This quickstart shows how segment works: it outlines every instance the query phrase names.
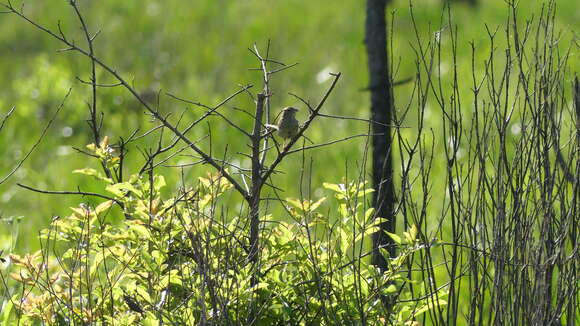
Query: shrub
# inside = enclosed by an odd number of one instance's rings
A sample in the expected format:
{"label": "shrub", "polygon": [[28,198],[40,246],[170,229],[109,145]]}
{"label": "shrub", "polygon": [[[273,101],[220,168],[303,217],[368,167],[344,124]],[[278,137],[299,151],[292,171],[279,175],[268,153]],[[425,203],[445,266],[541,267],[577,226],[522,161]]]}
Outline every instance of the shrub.
{"label": "shrub", "polygon": [[[11,299],[24,324],[40,321],[46,324],[104,324],[131,325],[139,321],[146,325],[173,324],[179,325],[208,324],[216,325],[243,324],[252,316],[257,316],[258,325],[290,325],[384,323],[388,317],[391,323],[401,325],[433,306],[427,299],[390,304],[390,312],[382,302],[397,292],[400,301],[413,298],[404,285],[409,282],[406,264],[410,255],[422,249],[416,238],[417,229],[413,226],[403,239],[396,237],[402,248],[398,257],[391,261],[391,270],[381,274],[370,263],[367,240],[375,228],[372,208],[365,209],[364,198],[373,190],[365,188],[365,183],[323,184],[336,200],[337,212],[322,213],[327,197],[311,200],[285,199],[285,205],[291,219],[262,215],[262,245],[258,267],[248,263],[248,217],[221,210],[226,193],[231,192],[231,184],[217,173],[201,178],[194,189],[183,189],[169,197],[162,196],[160,191],[166,185],[162,175],[145,178],[134,175],[125,182],[117,184],[92,168],[75,171],[97,178],[104,184],[111,197],[94,207],[83,203],[72,209],[72,215],[54,218],[49,227],[41,232],[42,251],[23,256],[11,255],[11,259],[18,268],[10,276],[22,285],[22,291]],[[115,170],[118,160],[104,139],[100,146],[89,145],[88,149],[106,165]],[[259,283],[253,286],[251,280],[259,272]]]}

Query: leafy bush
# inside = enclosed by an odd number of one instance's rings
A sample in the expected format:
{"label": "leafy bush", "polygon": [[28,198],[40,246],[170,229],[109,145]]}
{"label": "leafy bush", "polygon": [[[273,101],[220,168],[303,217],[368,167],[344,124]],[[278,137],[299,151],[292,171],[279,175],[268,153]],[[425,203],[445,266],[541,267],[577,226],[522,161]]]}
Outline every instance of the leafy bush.
{"label": "leafy bush", "polygon": [[[27,325],[39,320],[46,324],[74,324],[93,323],[131,325],[140,320],[145,326],[166,323],[181,325],[204,324],[242,324],[254,314],[261,325],[358,324],[362,322],[384,323],[387,315],[394,324],[403,324],[433,306],[426,300],[383,304],[392,294],[405,291],[405,284],[412,282],[407,276],[406,265],[408,257],[421,248],[416,239],[417,229],[413,226],[403,239],[396,238],[403,248],[387,273],[380,273],[371,265],[365,242],[374,229],[372,208],[365,209],[364,196],[373,191],[360,182],[324,185],[338,203],[338,212],[321,213],[326,197],[315,200],[285,199],[290,220],[262,216],[263,245],[258,266],[248,263],[248,217],[219,209],[232,185],[220,175],[210,174],[200,179],[195,189],[183,189],[167,199],[159,193],[165,185],[164,177],[156,174],[144,179],[135,175],[126,182],[117,184],[92,168],[75,171],[96,178],[105,184],[110,197],[94,207],[84,204],[72,208],[72,214],[65,217],[55,217],[49,227],[41,232],[42,251],[23,256],[11,255],[10,259],[18,268],[10,276],[22,285],[22,291],[11,299],[13,307]],[[115,169],[118,161],[106,138],[99,146],[91,145],[86,147],[109,168]],[[398,295],[399,300],[412,298],[411,292]],[[252,287],[251,279],[257,275],[260,283]]]}

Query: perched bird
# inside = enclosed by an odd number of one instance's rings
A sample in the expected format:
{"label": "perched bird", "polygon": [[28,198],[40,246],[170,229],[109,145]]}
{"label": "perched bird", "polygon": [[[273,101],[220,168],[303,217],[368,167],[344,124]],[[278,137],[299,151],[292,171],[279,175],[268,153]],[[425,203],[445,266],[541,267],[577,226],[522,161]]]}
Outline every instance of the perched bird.
{"label": "perched bird", "polygon": [[296,112],[298,112],[298,109],[291,107],[287,107],[282,110],[282,116],[279,121],[277,126],[274,127],[277,129],[277,135],[284,139],[288,139],[294,137],[297,133],[299,129],[299,122],[296,118]]}

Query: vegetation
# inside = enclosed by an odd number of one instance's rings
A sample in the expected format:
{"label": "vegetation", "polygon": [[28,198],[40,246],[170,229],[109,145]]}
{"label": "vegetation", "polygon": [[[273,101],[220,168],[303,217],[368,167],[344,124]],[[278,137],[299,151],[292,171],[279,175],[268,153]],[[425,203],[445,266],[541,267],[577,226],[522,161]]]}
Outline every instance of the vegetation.
{"label": "vegetation", "polygon": [[[371,264],[370,236],[378,221],[366,183],[370,124],[366,114],[365,72],[361,72],[363,3],[355,1],[324,8],[314,2],[287,1],[283,4],[198,2],[188,11],[182,3],[148,1],[141,3],[63,1],[57,4],[35,3],[30,8],[6,1],[3,24],[17,25],[15,31],[2,36],[22,57],[2,60],[14,84],[1,101],[15,107],[1,120],[0,141],[8,155],[0,162],[3,220],[11,232],[2,232],[2,305],[0,324],[74,324],[331,325],[350,324],[371,325],[476,324],[573,325],[580,322],[578,267],[580,139],[580,88],[577,81],[578,47],[576,35],[558,32],[575,22],[573,2],[550,2],[523,7],[511,2],[437,11],[423,6],[395,3],[406,12],[390,16],[392,69],[397,110],[393,116],[396,208],[399,230],[392,235],[397,253],[384,274]],[[299,105],[302,126],[297,136],[285,141],[276,138],[266,125],[273,122],[279,106]],[[57,44],[64,56],[38,50]],[[274,40],[251,46],[248,54],[240,50],[269,36]],[[474,17],[486,17],[488,23],[474,26]],[[493,14],[501,7],[501,27]],[[131,27],[120,17],[132,17]],[[281,63],[289,59],[301,65]]]}

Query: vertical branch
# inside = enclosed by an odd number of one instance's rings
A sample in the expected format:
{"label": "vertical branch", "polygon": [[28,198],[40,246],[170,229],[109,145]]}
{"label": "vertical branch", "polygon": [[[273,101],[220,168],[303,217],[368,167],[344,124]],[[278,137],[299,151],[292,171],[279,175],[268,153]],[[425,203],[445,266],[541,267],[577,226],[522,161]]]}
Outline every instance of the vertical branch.
{"label": "vertical branch", "polygon": [[259,93],[257,97],[255,121],[252,136],[252,183],[249,197],[250,213],[250,242],[249,261],[255,264],[258,260],[259,234],[259,214],[260,194],[263,183],[262,182],[260,155],[260,145],[262,120],[265,97],[267,96],[263,93]]}
{"label": "vertical branch", "polygon": [[388,268],[388,264],[378,248],[387,248],[391,256],[395,255],[394,243],[384,231],[393,232],[395,228],[394,213],[394,196],[393,175],[391,153],[391,145],[392,145],[390,124],[392,119],[393,102],[387,53],[386,49],[387,43],[387,30],[385,14],[387,0],[367,0],[365,38],[367,50],[370,82],[369,87],[371,94],[371,118],[373,122],[373,162],[372,166],[373,172],[374,201],[378,218],[384,219],[380,224],[380,230],[373,235],[373,263],[384,271]]}
{"label": "vertical branch", "polygon": [[[255,54],[257,55],[260,60],[262,72],[263,72],[263,85],[264,83],[263,93],[266,94],[265,101],[265,116],[264,114],[266,124],[270,124],[270,89],[269,87],[270,73],[267,68],[267,62],[269,55],[270,45],[270,41],[269,39],[266,51],[266,59],[262,58],[259,54],[258,48],[254,45]],[[269,137],[265,137],[263,147],[263,151],[261,159],[259,164],[264,164],[266,157],[269,140]]]}
{"label": "vertical branch", "polygon": [[[89,105],[89,111],[90,117],[88,121],[93,136],[94,142],[97,146],[101,141],[100,132],[102,120],[100,124],[98,121],[97,114],[97,91],[96,62],[94,56],[94,49],[93,44],[94,38],[98,35],[98,31],[94,36],[91,36],[84,19],[77,5],[76,0],[70,0],[69,3],[72,6],[80,24],[88,46],[88,52],[91,64],[91,72],[90,83],[92,91],[91,98],[91,102]],[[112,172],[103,162],[102,165],[103,170],[108,178],[112,178]]]}
{"label": "vertical branch", "polygon": [[94,138],[95,144],[99,144],[100,142],[99,126],[96,114],[97,110],[96,95],[97,82],[96,75],[96,66],[94,58],[93,38],[91,37],[83,17],[80,12],[78,8],[77,4],[75,0],[71,0],[69,3],[73,8],[78,19],[81,25],[88,47],[88,53],[90,58],[91,66],[91,76],[90,82],[92,90],[91,103],[89,107],[90,115],[90,120],[88,121]]}
{"label": "vertical branch", "polygon": [[[258,92],[256,104],[256,111],[253,131],[252,134],[252,153],[251,157],[252,165],[252,182],[249,196],[247,197],[250,209],[250,248],[248,256],[248,260],[252,266],[252,274],[250,283],[252,288],[259,283],[259,232],[260,216],[259,212],[260,204],[260,196],[262,185],[262,165],[260,161],[260,145],[262,120],[266,95]],[[258,304],[255,300],[251,300],[249,304],[249,311],[247,325],[254,325],[257,320],[257,308]]]}

